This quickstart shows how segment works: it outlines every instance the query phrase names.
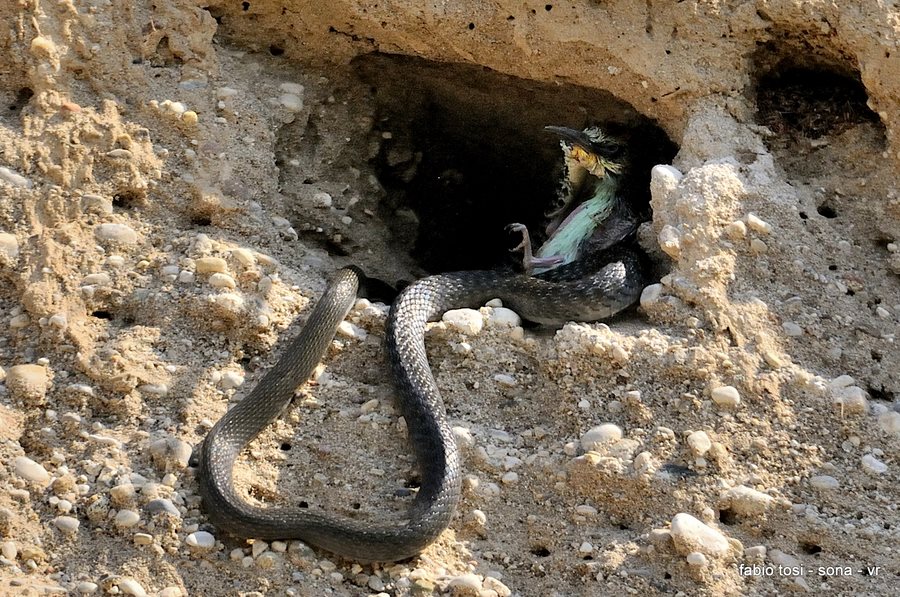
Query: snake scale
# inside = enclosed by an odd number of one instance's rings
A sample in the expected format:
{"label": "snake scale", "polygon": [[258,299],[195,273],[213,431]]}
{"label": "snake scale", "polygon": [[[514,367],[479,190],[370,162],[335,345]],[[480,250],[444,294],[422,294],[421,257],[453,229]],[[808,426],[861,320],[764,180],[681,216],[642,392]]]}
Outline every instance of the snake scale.
{"label": "snake scale", "polygon": [[461,460],[439,391],[427,360],[424,340],[425,324],[452,308],[477,307],[496,297],[527,320],[547,324],[560,324],[570,320],[591,321],[608,318],[636,302],[646,281],[645,255],[633,248],[615,248],[534,277],[518,274],[504,274],[493,271],[468,271],[429,276],[410,285],[397,297],[390,310],[386,333],[386,348],[397,390],[397,407],[407,423],[409,441],[420,469],[421,485],[405,521],[382,525],[329,517],[295,506],[262,507],[251,504],[234,489],[233,466],[244,447],[285,410],[296,387],[308,378],[325,353],[338,326],[354,304],[363,275],[355,267],[339,270],[313,309],[303,329],[249,395],[230,410],[213,427],[200,448],[197,477],[206,512],[216,527],[237,536],[265,539],[298,539],[345,557],[362,561],[395,561],[415,555],[433,541],[450,523],[461,494]]}

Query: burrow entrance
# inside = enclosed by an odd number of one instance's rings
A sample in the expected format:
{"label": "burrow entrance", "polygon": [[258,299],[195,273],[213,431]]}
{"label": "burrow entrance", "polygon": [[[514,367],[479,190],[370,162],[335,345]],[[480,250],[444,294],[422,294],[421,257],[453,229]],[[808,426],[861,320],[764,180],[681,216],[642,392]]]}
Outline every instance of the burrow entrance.
{"label": "burrow entrance", "polygon": [[821,146],[817,141],[827,136],[836,137],[860,125],[870,126],[884,144],[885,130],[877,115],[867,106],[868,96],[852,57],[843,55],[826,42],[819,44],[815,40],[801,39],[786,33],[760,46],[754,57],[757,122],[768,127],[784,142]]}
{"label": "burrow entrance", "polygon": [[388,196],[381,202],[380,216],[391,224],[396,246],[404,246],[427,273],[502,267],[518,258],[508,253],[518,240],[503,230],[510,222],[521,222],[537,233],[542,227],[543,215],[556,197],[562,180],[562,155],[558,139],[543,130],[547,124],[581,128],[587,125],[602,125],[629,144],[632,174],[623,192],[649,216],[649,172],[654,164],[671,162],[678,148],[656,124],[607,92],[578,86],[543,83],[507,76],[479,66],[436,63],[404,56],[366,55],[352,62],[356,74],[369,85],[375,101],[375,130],[383,138],[373,165]]}

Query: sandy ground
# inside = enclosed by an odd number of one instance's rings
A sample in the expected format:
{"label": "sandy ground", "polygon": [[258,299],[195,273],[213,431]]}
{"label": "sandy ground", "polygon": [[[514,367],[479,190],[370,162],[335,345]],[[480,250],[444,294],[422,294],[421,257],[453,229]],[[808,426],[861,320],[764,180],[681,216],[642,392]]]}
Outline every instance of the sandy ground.
{"label": "sandy ground", "polygon": [[[900,450],[900,359],[895,343],[900,315],[900,201],[892,124],[896,119],[896,13],[830,13],[816,4],[809,31],[798,26],[792,3],[732,7],[720,14],[660,11],[706,42],[676,43],[671,71],[651,65],[664,20],[634,19],[631,6],[585,7],[575,20],[544,25],[531,22],[568,8],[539,5],[509,22],[505,4],[461,15],[446,11],[413,24],[406,4],[376,33],[384,7],[338,2],[330,13],[289,2],[291,20],[272,2],[214,3],[209,12],[189,3],[32,2],[0,7],[6,31],[0,40],[0,363],[0,591],[5,594],[258,595],[427,595],[768,594],[816,591],[845,595],[895,595],[900,587],[898,559]],[[609,117],[626,123],[638,113],[654,118],[680,149],[671,166],[653,169],[652,218],[641,241],[668,273],[643,296],[640,307],[607,325],[570,323],[560,330],[505,325],[492,307],[483,308],[484,329],[475,335],[441,322],[428,332],[429,358],[466,455],[464,497],[451,528],[419,557],[397,564],[360,566],[296,542],[250,543],[217,532],[205,519],[187,457],[215,420],[250,389],[296,331],[333,269],[352,262],[389,281],[424,275],[415,199],[396,190],[429,156],[418,125],[387,113],[380,83],[348,60],[373,49],[484,64],[513,75],[585,85],[593,71],[626,108],[606,106]],[[356,329],[337,338],[314,382],[303,386],[289,412],[254,442],[238,468],[239,483],[254,500],[289,500],[342,515],[373,519],[402,509],[413,472],[383,359],[384,307],[362,303],[349,316]],[[813,125],[782,110],[758,116],[746,65],[716,43],[751,48],[782,39],[781,57],[810,40],[810,69],[860,62],[871,113],[840,93],[822,103],[781,86],[765,96],[769,104],[818,115]],[[649,36],[646,53],[576,71],[553,62],[570,50],[565,32],[589,46],[617,27]],[[498,101],[503,113],[541,118],[520,99]],[[674,71],[686,87],[671,97],[659,95]],[[502,80],[519,94],[532,93],[531,83]],[[505,42],[502,23],[522,23]],[[756,54],[756,67],[778,63]],[[608,17],[585,30],[584,19]]]}

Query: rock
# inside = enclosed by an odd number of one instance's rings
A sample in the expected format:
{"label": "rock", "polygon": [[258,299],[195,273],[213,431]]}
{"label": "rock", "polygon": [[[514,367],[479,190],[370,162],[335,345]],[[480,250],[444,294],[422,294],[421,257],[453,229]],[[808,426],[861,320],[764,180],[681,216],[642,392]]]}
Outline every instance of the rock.
{"label": "rock", "polygon": [[659,302],[659,299],[662,293],[662,285],[658,283],[652,284],[645,287],[642,292],[640,298],[640,303],[641,307],[646,308]]}
{"label": "rock", "polygon": [[876,458],[871,454],[867,454],[861,457],[861,465],[863,470],[868,473],[874,475],[879,475],[885,473],[888,469],[887,465]]}
{"label": "rock", "polygon": [[810,478],[810,485],[815,488],[821,490],[830,490],[837,489],[840,484],[837,479],[829,475],[818,475]]}
{"label": "rock", "polygon": [[17,399],[30,404],[42,404],[50,385],[50,378],[48,368],[39,365],[27,364],[12,366],[7,373],[6,384],[13,396]]}
{"label": "rock", "polygon": [[708,559],[703,553],[699,552],[692,552],[686,555],[686,561],[690,566],[695,567],[706,567],[708,564]]}
{"label": "rock", "polygon": [[900,437],[900,412],[892,411],[887,411],[878,416],[878,426],[885,432],[892,435]]}
{"label": "rock", "polygon": [[117,512],[114,521],[116,526],[120,528],[130,528],[138,524],[140,520],[140,515],[132,510],[124,509]]}
{"label": "rock", "polygon": [[481,332],[483,325],[483,319],[480,312],[472,309],[455,309],[444,312],[442,320],[447,326],[467,335],[474,336]]}
{"label": "rock", "polygon": [[486,324],[490,327],[513,327],[521,325],[522,321],[520,316],[513,310],[503,307],[493,307],[491,311]]}
{"label": "rock", "polygon": [[735,514],[746,516],[759,516],[765,513],[768,508],[772,506],[774,500],[771,496],[749,487],[739,485],[727,491],[724,497],[724,502],[726,507],[731,509]]}
{"label": "rock", "polygon": [[720,406],[729,407],[734,407],[740,404],[741,399],[738,390],[732,386],[721,386],[712,390],[711,395],[713,401]]}
{"label": "rock", "polygon": [[192,533],[191,533],[186,537],[185,542],[189,547],[195,548],[201,550],[207,550],[212,549],[215,545],[215,538],[211,533],[204,531],[197,531]]}
{"label": "rock", "polygon": [[114,223],[105,223],[98,225],[95,229],[95,235],[98,240],[125,245],[132,245],[138,243],[138,235],[136,231],[130,227],[124,224]]}
{"label": "rock", "polygon": [[14,461],[14,468],[17,475],[22,478],[33,483],[44,485],[48,483],[50,479],[50,475],[42,465],[24,456],[17,456]]}
{"label": "rock", "polygon": [[769,234],[772,230],[772,226],[752,213],[748,213],[747,218],[747,226],[755,232],[762,234]]}
{"label": "rock", "polygon": [[695,456],[701,457],[709,451],[712,446],[712,442],[706,432],[702,431],[695,431],[688,435],[686,442]]}
{"label": "rock", "polygon": [[11,186],[21,188],[31,188],[33,182],[16,172],[6,167],[0,167],[0,180]]}
{"label": "rock", "polygon": [[158,468],[162,470],[167,470],[171,468],[183,469],[188,466],[193,450],[192,446],[186,442],[173,436],[169,436],[152,442],[149,447],[150,454]]}
{"label": "rock", "polygon": [[616,425],[611,423],[606,423],[593,428],[584,433],[580,439],[581,448],[585,451],[589,451],[596,450],[604,444],[612,443],[622,439],[623,435],[622,429]]}
{"label": "rock", "polygon": [[130,595],[134,597],[147,597],[146,591],[141,584],[131,578],[125,577],[117,580],[116,584],[121,592],[126,595]]}
{"label": "rock", "polygon": [[181,514],[175,505],[168,499],[161,498],[152,500],[146,504],[147,511],[154,515],[160,513],[164,513],[180,518]]}
{"label": "rock", "polygon": [[728,539],[719,531],[710,527],[688,513],[679,513],[671,520],[671,535],[677,552],[685,556],[693,552],[699,552],[712,557],[718,557],[726,555],[731,549]]}
{"label": "rock", "polygon": [[7,266],[11,266],[15,264],[18,258],[19,252],[19,248],[17,239],[15,235],[8,233],[0,233],[0,265]]}
{"label": "rock", "polygon": [[73,534],[77,532],[81,523],[78,519],[68,516],[57,516],[52,522],[59,530],[69,534]]}
{"label": "rock", "polygon": [[451,595],[462,596],[470,596],[477,597],[483,589],[483,582],[480,576],[473,574],[464,574],[455,577],[450,580],[447,586]]}
{"label": "rock", "polygon": [[201,257],[195,260],[195,269],[198,274],[225,273],[228,271],[226,259],[215,257]]}

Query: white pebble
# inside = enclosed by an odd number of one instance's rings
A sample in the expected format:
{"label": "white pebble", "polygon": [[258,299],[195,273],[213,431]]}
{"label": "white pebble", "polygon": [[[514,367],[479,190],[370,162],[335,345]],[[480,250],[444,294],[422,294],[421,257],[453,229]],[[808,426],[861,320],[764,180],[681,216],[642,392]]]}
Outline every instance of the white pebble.
{"label": "white pebble", "polygon": [[331,207],[333,202],[331,195],[326,192],[320,192],[315,193],[312,198],[312,202],[315,207],[322,208],[326,208]]}
{"label": "white pebble", "polygon": [[729,489],[725,495],[725,500],[732,511],[740,515],[761,515],[774,503],[774,499],[768,495],[752,488],[741,485]]}
{"label": "white pebble", "polygon": [[892,410],[882,413],[878,418],[878,425],[884,432],[898,436],[900,436],[900,413]]}
{"label": "white pebble", "polygon": [[520,316],[513,310],[503,307],[494,307],[491,311],[487,322],[489,327],[515,327],[521,325],[522,321]]}
{"label": "white pebble", "polygon": [[517,381],[514,376],[506,374],[496,374],[492,377],[497,383],[503,386],[509,387],[513,387],[517,385]]}
{"label": "white pebble", "polygon": [[88,581],[81,581],[76,587],[77,591],[82,594],[93,594],[97,592],[99,588],[98,584]]}
{"label": "white pebble", "polygon": [[17,456],[14,461],[14,466],[16,474],[20,477],[34,483],[43,484],[47,483],[50,479],[50,475],[42,465],[24,456]]}
{"label": "white pebble", "polygon": [[702,456],[710,450],[712,443],[707,433],[703,431],[695,431],[688,435],[687,439],[687,443],[693,453],[697,456]]}
{"label": "white pebble", "polygon": [[366,339],[368,334],[365,330],[355,325],[348,321],[344,320],[339,325],[337,329],[337,333],[345,337],[362,341]]}
{"label": "white pebble", "polygon": [[747,218],[747,224],[751,230],[761,234],[769,234],[772,229],[771,225],[752,213],[748,213]]}
{"label": "white pebble", "polygon": [[697,567],[706,567],[708,564],[708,559],[703,553],[699,552],[690,552],[686,557],[686,561],[690,566]]}
{"label": "white pebble", "polygon": [[7,559],[11,561],[15,561],[18,551],[16,544],[12,541],[5,541],[0,547],[0,554]]}
{"label": "white pebble", "polygon": [[744,222],[738,220],[732,222],[725,227],[725,232],[728,237],[734,240],[738,240],[744,238],[747,232],[747,227]]}
{"label": "white pebble", "polygon": [[864,471],[870,474],[876,475],[885,473],[888,469],[888,466],[870,454],[867,454],[861,457],[861,464]]}
{"label": "white pebble", "polygon": [[480,312],[472,309],[455,309],[444,312],[442,320],[447,326],[467,335],[476,335],[481,332],[483,325],[483,319]]}
{"label": "white pebble", "polygon": [[278,99],[279,103],[288,110],[294,112],[298,112],[302,110],[304,105],[303,99],[298,95],[290,93],[283,93]]}
{"label": "white pebble", "polygon": [[148,595],[142,585],[132,578],[121,578],[116,583],[119,589],[123,594],[130,595],[134,597],[145,597]]}
{"label": "white pebble", "polygon": [[641,307],[646,308],[658,302],[662,292],[662,284],[656,283],[645,287],[641,293],[640,302]]}
{"label": "white pebble", "polygon": [[676,550],[683,555],[695,552],[700,552],[709,556],[718,556],[725,555],[731,549],[727,538],[719,531],[705,524],[690,514],[684,513],[679,513],[671,521],[671,534]]}
{"label": "white pebble", "polygon": [[452,594],[467,595],[479,595],[483,588],[483,582],[480,576],[473,574],[464,574],[452,578],[448,584],[448,588]]}
{"label": "white pebble", "polygon": [[711,395],[714,402],[720,406],[733,407],[737,406],[741,400],[738,390],[732,386],[721,386],[712,390]]}
{"label": "white pebble", "polygon": [[129,528],[135,526],[140,521],[140,516],[136,511],[124,509],[118,511],[115,517],[115,525],[120,528]]}
{"label": "white pebble", "polygon": [[215,538],[211,533],[204,531],[197,531],[190,534],[186,537],[185,542],[189,547],[200,549],[212,549],[215,545]]}
{"label": "white pebble", "polygon": [[225,289],[235,289],[237,285],[233,277],[225,273],[217,272],[210,275],[208,279],[208,284],[214,288]]}
{"label": "white pebble", "polygon": [[803,335],[803,329],[799,325],[794,322],[787,321],[782,324],[783,332],[788,336],[795,337]]}
{"label": "white pebble", "polygon": [[67,533],[73,533],[77,532],[81,522],[77,519],[69,516],[59,516],[53,519],[53,524],[60,530]]}
{"label": "white pebble", "polygon": [[195,260],[195,266],[196,272],[200,274],[215,273],[224,273],[228,272],[227,263],[223,258],[206,256],[208,257],[201,257]]}
{"label": "white pebble", "polygon": [[605,423],[591,429],[584,433],[580,439],[581,446],[586,451],[596,450],[604,444],[611,443],[622,439],[623,435],[622,429],[616,425],[611,423]]}
{"label": "white pebble", "polygon": [[230,389],[242,386],[245,381],[244,375],[235,371],[225,371],[222,375],[219,384],[223,389]]}
{"label": "white pebble", "polygon": [[519,479],[519,475],[512,471],[506,473],[501,477],[501,481],[505,484],[513,484],[517,483]]}
{"label": "white pebble", "polygon": [[579,546],[578,551],[580,554],[585,555],[592,553],[594,549],[593,545],[586,541]]}
{"label": "white pebble", "polygon": [[15,262],[18,257],[19,253],[18,241],[15,235],[8,233],[0,233],[0,256],[4,256],[6,264],[11,264]]}
{"label": "white pebble", "polygon": [[123,244],[135,244],[138,240],[138,236],[136,231],[130,227],[124,224],[112,223],[99,224],[95,229],[95,235],[99,240],[113,242]]}
{"label": "white pebble", "polygon": [[681,251],[680,236],[676,228],[670,225],[665,225],[660,231],[658,235],[658,243],[664,252],[674,259],[678,259]]}
{"label": "white pebble", "polygon": [[821,490],[830,490],[837,489],[840,484],[837,479],[829,475],[818,475],[810,478],[810,485],[815,488]]}
{"label": "white pebble", "polygon": [[0,180],[4,181],[12,186],[22,188],[30,188],[32,185],[31,181],[16,172],[5,167],[0,167]]}

